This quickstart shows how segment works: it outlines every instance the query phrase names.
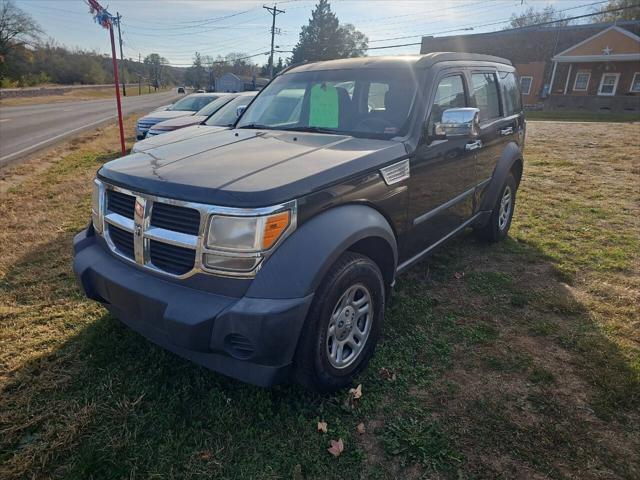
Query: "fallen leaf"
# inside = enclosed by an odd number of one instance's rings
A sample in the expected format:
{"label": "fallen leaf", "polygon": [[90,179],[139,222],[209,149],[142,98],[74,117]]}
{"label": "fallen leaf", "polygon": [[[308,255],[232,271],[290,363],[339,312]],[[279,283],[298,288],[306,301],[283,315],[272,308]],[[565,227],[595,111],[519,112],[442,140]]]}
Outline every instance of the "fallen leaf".
{"label": "fallen leaf", "polygon": [[319,421],[317,425],[317,430],[323,433],[327,433],[327,423],[322,421]]}
{"label": "fallen leaf", "polygon": [[296,464],[294,467],[293,472],[293,476],[292,474],[293,480],[303,480],[302,468],[301,464]]}
{"label": "fallen leaf", "polygon": [[462,279],[464,276],[464,272],[455,272],[454,274],[454,278],[458,279]]}
{"label": "fallen leaf", "polygon": [[362,386],[360,383],[355,389],[353,388],[349,390],[349,393],[352,399],[357,400],[361,398],[362,394]]}
{"label": "fallen leaf", "polygon": [[367,431],[366,430],[364,423],[359,423],[356,428],[356,429],[359,434],[363,434]]}
{"label": "fallen leaf", "polygon": [[344,448],[343,440],[341,438],[336,441],[334,440],[330,440],[331,447],[327,449],[329,453],[333,455],[335,457],[337,457],[343,452]]}
{"label": "fallen leaf", "polygon": [[395,371],[388,369],[384,367],[381,367],[379,372],[382,377],[387,380],[393,382],[395,381],[397,377]]}
{"label": "fallen leaf", "polygon": [[198,455],[201,460],[206,460],[204,461],[210,460],[213,456],[213,452],[210,451],[212,450],[204,450],[200,452],[199,453]]}

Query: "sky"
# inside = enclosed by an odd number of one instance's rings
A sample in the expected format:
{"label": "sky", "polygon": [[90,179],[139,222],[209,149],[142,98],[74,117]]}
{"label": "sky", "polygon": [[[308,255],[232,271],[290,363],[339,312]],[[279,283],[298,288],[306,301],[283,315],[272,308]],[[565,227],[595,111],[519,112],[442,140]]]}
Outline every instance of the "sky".
{"label": "sky", "polygon": [[[122,28],[125,58],[143,58],[150,53],[158,53],[175,66],[189,66],[195,51],[215,57],[233,52],[256,55],[250,60],[261,65],[267,63],[270,44],[271,15],[262,6],[275,4],[252,0],[98,0],[110,13],[122,15]],[[592,13],[594,9],[605,4],[592,5],[599,0],[331,0],[331,6],[341,23],[350,23],[369,37],[369,48],[419,42],[422,35],[441,36],[492,31],[504,28],[512,14],[520,14],[530,7],[541,8],[549,4],[571,16]],[[28,13],[38,22],[48,37],[65,46],[110,53],[109,34],[93,21],[84,0],[14,0],[15,4]],[[285,59],[291,55],[290,51],[297,41],[302,26],[307,24],[317,0],[282,0],[274,3],[285,12],[276,17],[276,45],[284,52],[274,54]],[[370,50],[367,55],[419,54],[419,45]]]}

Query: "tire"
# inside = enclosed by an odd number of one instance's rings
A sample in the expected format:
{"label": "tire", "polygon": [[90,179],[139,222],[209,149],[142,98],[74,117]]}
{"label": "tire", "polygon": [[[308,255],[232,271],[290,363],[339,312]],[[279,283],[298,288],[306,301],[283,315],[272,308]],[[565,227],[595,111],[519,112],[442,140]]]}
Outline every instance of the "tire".
{"label": "tire", "polygon": [[[326,275],[316,293],[308,314],[294,361],[294,377],[296,381],[309,390],[320,392],[334,391],[351,385],[353,380],[367,365],[374,352],[384,318],[385,296],[383,277],[379,267],[368,257],[352,252],[346,252],[339,258]],[[358,314],[357,310],[364,310],[368,302],[368,312]],[[356,343],[359,336],[360,342]]]}
{"label": "tire", "polygon": [[[475,230],[475,234],[479,239],[490,242],[496,242],[502,240],[507,236],[512,220],[516,203],[517,182],[511,172],[507,177],[504,184],[501,189],[489,219],[485,225]],[[508,210],[506,213],[503,208],[503,201],[508,198]]]}

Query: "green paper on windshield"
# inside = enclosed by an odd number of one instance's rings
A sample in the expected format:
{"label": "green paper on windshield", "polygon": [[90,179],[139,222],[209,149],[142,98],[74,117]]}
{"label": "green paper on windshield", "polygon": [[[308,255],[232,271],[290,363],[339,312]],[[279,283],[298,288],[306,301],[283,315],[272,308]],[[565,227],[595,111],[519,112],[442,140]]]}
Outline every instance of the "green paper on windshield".
{"label": "green paper on windshield", "polygon": [[311,90],[310,97],[309,126],[313,127],[332,128],[337,128],[339,119],[339,110],[338,93],[336,87],[324,84],[320,85],[314,85]]}

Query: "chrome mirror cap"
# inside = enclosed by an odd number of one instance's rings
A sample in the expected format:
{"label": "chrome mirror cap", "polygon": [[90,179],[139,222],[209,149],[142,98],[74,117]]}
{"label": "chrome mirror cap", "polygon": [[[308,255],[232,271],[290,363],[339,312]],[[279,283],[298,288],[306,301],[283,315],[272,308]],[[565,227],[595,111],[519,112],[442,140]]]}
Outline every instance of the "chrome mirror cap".
{"label": "chrome mirror cap", "polygon": [[473,137],[477,136],[479,132],[479,108],[453,108],[445,110],[442,114],[442,121],[435,126],[435,133],[439,136],[454,137],[458,136]]}

